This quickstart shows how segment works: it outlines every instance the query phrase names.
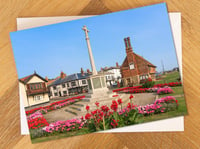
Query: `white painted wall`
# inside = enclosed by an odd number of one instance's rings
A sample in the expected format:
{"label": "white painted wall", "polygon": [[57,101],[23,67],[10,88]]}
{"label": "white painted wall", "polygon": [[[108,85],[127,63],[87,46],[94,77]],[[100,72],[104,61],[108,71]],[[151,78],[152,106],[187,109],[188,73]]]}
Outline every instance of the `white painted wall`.
{"label": "white painted wall", "polygon": [[27,84],[34,83],[44,82],[44,81],[36,76],[33,76],[27,83]]}
{"label": "white painted wall", "polygon": [[[39,104],[44,103],[49,101],[48,93],[44,93],[46,94],[38,94],[33,96],[29,96],[28,98],[30,106],[36,105]],[[42,100],[34,100],[34,96],[42,96]]]}
{"label": "white painted wall", "polygon": [[24,107],[28,107],[29,106],[28,103],[27,98],[25,85],[23,83],[19,82],[20,96],[21,99],[22,97],[23,101]]}

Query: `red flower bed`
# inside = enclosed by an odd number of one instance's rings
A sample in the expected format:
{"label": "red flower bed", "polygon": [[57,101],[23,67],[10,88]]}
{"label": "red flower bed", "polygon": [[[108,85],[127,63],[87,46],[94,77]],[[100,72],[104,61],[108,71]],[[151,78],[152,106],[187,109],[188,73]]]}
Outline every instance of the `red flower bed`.
{"label": "red flower bed", "polygon": [[[149,88],[142,88],[142,86],[136,86],[132,87],[127,87],[113,90],[113,92],[117,92],[130,93],[142,93],[147,92],[147,89]],[[183,84],[180,82],[169,82],[171,83],[157,84],[153,86],[155,87],[159,87],[170,86],[171,87],[180,86]]]}
{"label": "red flower bed", "polygon": [[32,109],[28,111],[26,111],[26,115],[32,114],[37,111],[42,109],[47,110],[54,110],[55,109],[54,106],[65,102],[68,101],[69,101],[69,102],[74,100],[75,99],[80,99],[80,100],[86,97],[84,96],[79,96],[75,97],[69,98],[63,100],[51,103],[50,105],[37,108]]}
{"label": "red flower bed", "polygon": [[154,85],[154,87],[158,87],[171,86],[169,87],[181,86],[183,84],[180,82],[169,82],[171,83],[158,84]]}
{"label": "red flower bed", "polygon": [[49,125],[45,118],[43,117],[37,117],[37,118],[29,120],[28,121],[28,125],[29,129],[37,129],[41,127],[48,126]]}
{"label": "red flower bed", "polygon": [[127,87],[113,90],[113,92],[118,92],[127,90],[136,89],[142,88],[142,86],[135,86],[133,87]]}
{"label": "red flower bed", "polygon": [[142,88],[138,89],[135,89],[127,91],[127,93],[142,93],[147,92],[147,89],[149,88]]}

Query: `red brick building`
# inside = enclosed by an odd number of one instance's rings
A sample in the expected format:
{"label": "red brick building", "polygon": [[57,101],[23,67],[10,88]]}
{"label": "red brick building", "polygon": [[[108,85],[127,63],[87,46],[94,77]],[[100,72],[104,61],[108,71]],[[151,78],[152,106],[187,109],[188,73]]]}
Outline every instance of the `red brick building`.
{"label": "red brick building", "polygon": [[134,84],[138,84],[142,82],[143,81],[148,78],[152,78],[152,80],[156,80],[155,79],[156,66],[151,63],[142,57],[137,54],[133,52],[130,41],[130,37],[126,37],[128,38],[124,38],[126,50],[126,57],[122,65],[121,64],[120,72],[121,70],[122,80],[124,85],[127,86]]}

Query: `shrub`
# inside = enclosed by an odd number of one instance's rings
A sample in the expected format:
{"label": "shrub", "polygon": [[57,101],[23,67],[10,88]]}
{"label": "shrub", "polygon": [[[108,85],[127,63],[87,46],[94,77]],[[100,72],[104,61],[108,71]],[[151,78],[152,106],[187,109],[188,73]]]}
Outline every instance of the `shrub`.
{"label": "shrub", "polygon": [[142,84],[143,88],[150,88],[154,86],[155,82],[151,80],[153,79],[149,78],[147,79],[146,79],[143,85]]}

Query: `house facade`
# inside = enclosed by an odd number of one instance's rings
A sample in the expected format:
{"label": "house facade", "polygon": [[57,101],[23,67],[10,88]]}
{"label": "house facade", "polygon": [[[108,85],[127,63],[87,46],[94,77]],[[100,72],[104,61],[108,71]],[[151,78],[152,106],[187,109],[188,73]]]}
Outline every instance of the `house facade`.
{"label": "house facade", "polygon": [[101,73],[102,71],[105,75],[106,81],[108,87],[111,86],[116,85],[118,81],[120,84],[121,82],[121,76],[120,65],[119,67],[118,63],[116,63],[116,66],[111,67],[107,67],[101,68]]}
{"label": "house facade", "polygon": [[49,99],[47,85],[47,80],[40,76],[35,72],[34,74],[30,75],[20,79],[19,80],[20,98],[22,98],[23,99],[24,107],[28,107],[43,103],[49,102]]}
{"label": "house facade", "polygon": [[89,72],[85,73],[81,68],[81,73],[77,73],[73,74],[67,76],[65,73],[61,72],[60,77],[60,78],[55,81],[48,86],[50,90],[50,95],[52,98],[56,97],[60,97],[65,96],[77,94],[81,93],[88,92],[88,85],[87,78],[91,73]]}
{"label": "house facade", "polygon": [[138,84],[144,82],[145,79],[150,78],[153,80],[155,80],[156,66],[151,63],[142,57],[135,53],[133,51],[130,41],[130,37],[128,37],[124,39],[126,50],[126,56],[120,69],[122,77],[122,79],[124,86],[130,86],[136,84]]}

